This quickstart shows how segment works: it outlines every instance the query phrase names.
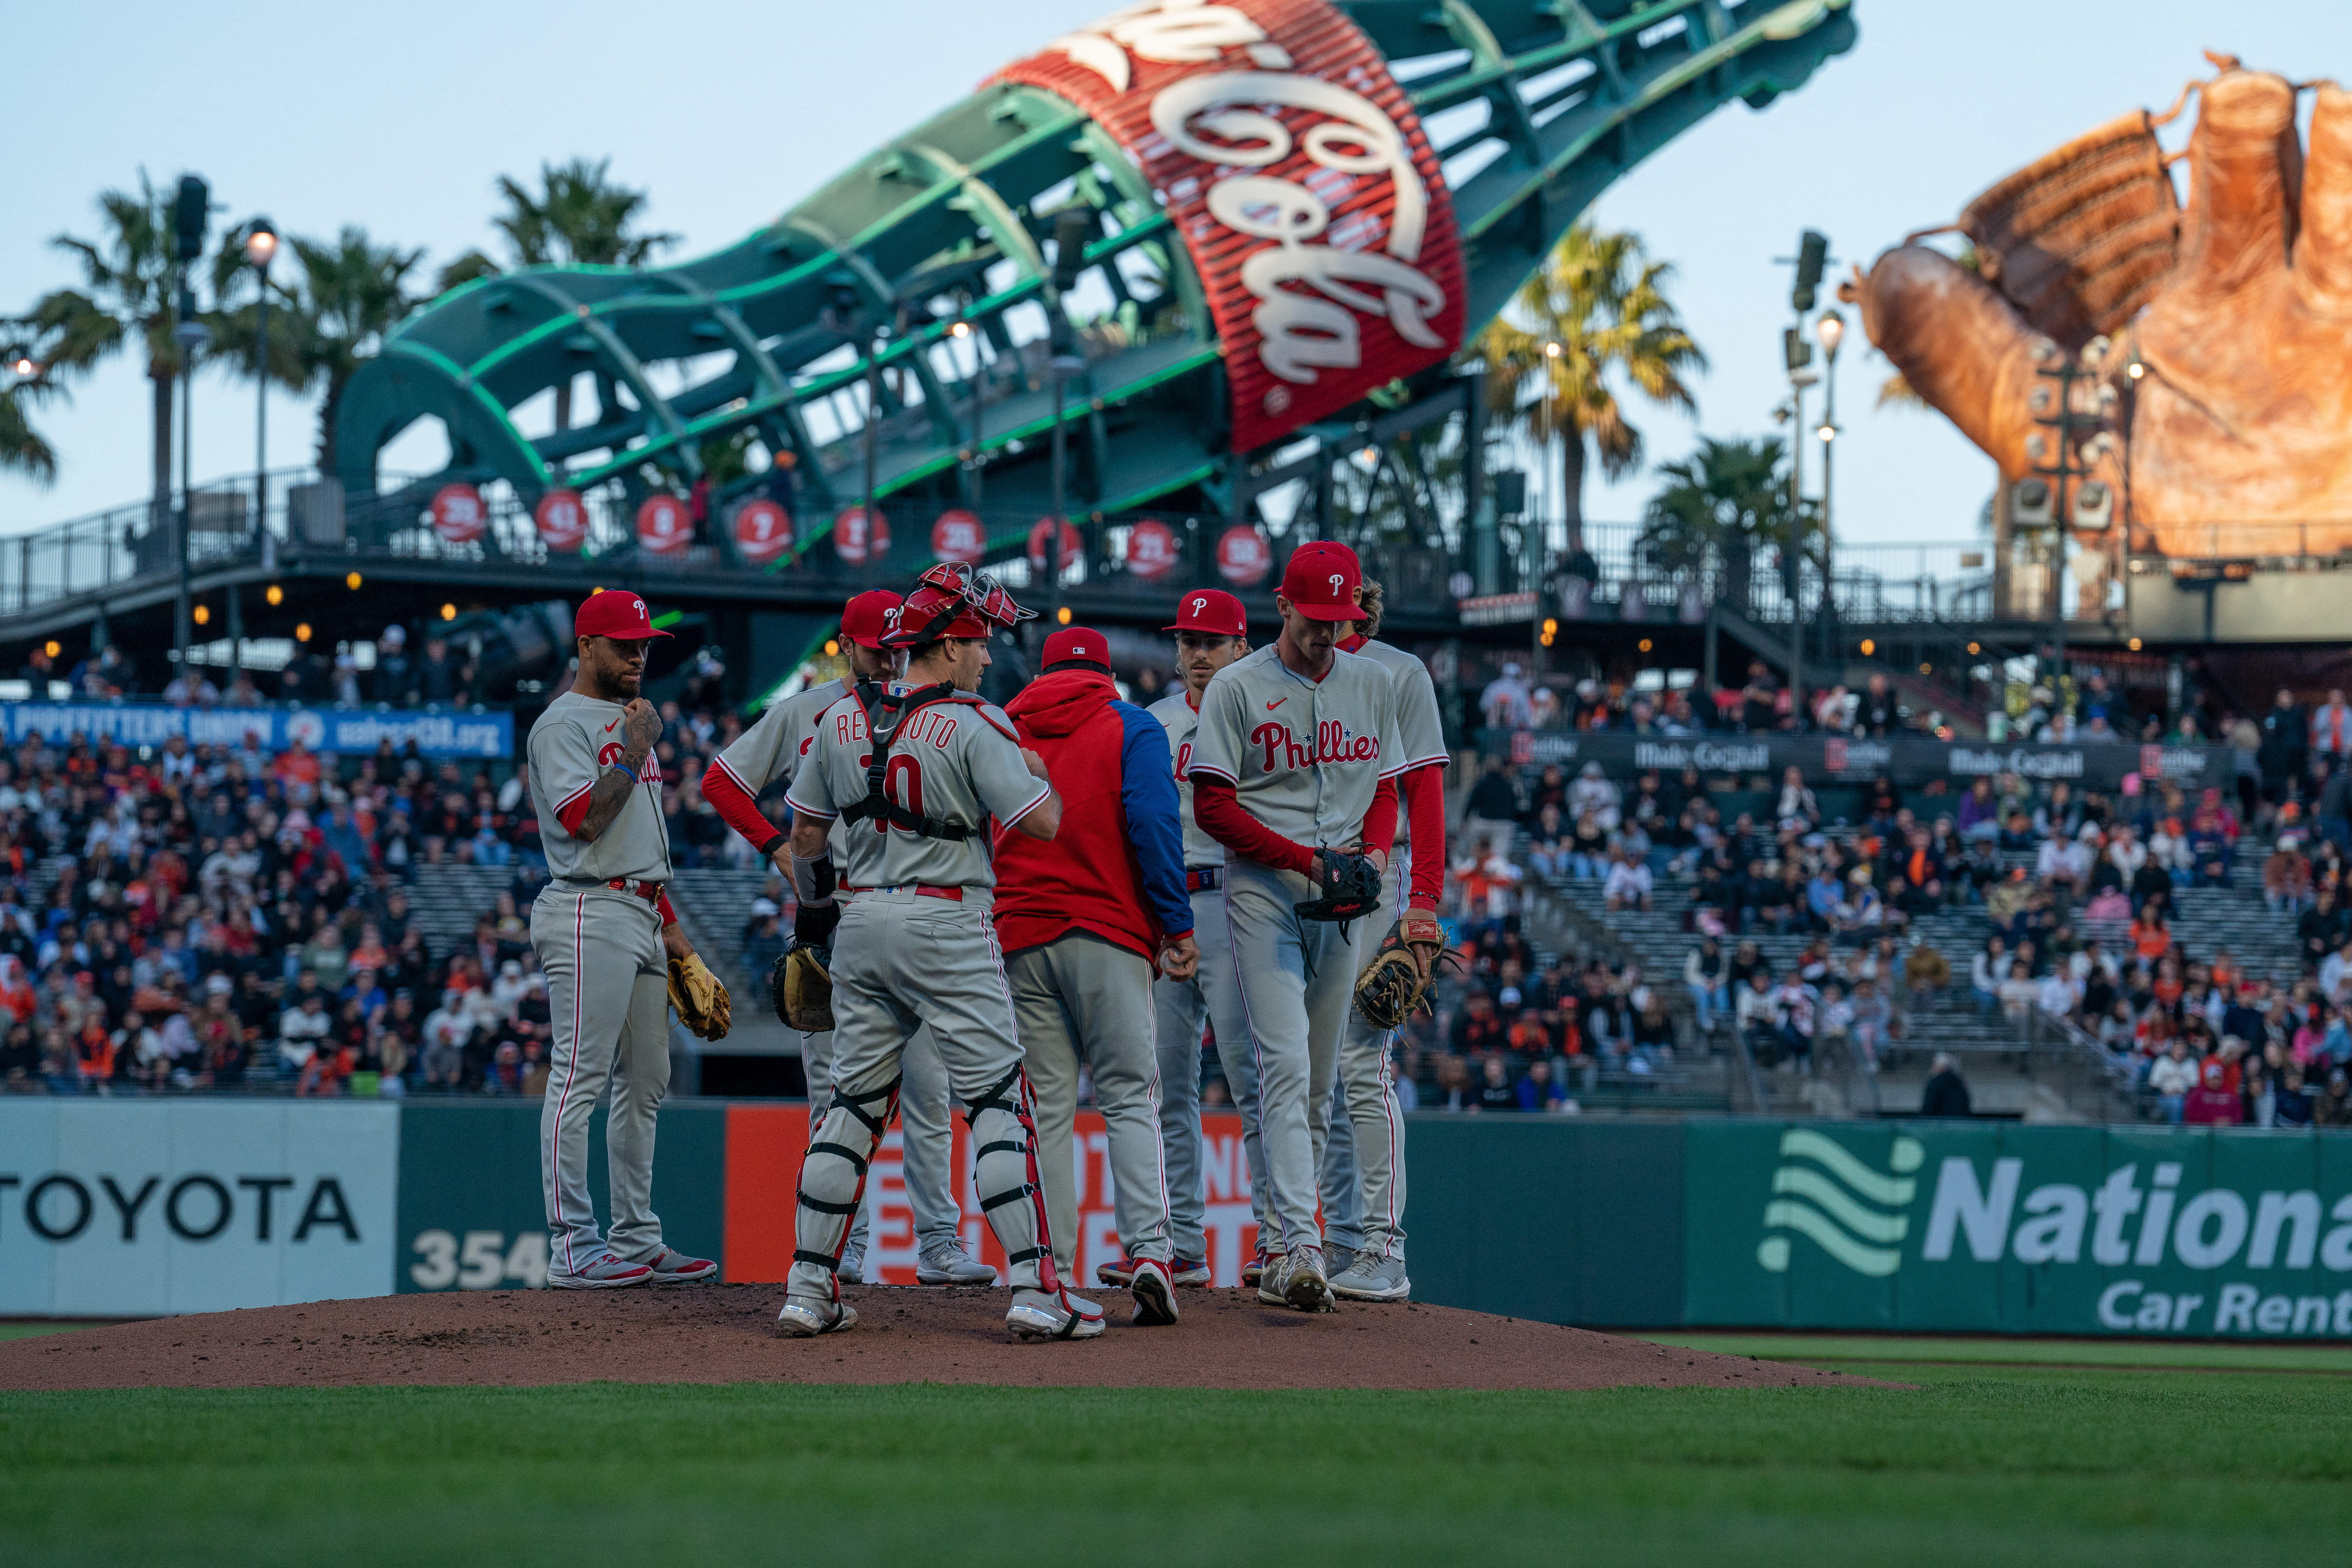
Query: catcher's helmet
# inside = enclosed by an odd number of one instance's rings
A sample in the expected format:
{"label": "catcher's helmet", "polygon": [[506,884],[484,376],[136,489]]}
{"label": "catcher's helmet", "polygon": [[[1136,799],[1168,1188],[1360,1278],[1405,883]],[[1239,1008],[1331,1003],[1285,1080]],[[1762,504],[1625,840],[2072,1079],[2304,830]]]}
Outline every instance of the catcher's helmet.
{"label": "catcher's helmet", "polygon": [[945,637],[981,638],[1034,617],[1035,612],[1021,607],[994,578],[961,563],[940,563],[925,572],[900,608],[897,625],[881,638],[886,647],[909,647]]}

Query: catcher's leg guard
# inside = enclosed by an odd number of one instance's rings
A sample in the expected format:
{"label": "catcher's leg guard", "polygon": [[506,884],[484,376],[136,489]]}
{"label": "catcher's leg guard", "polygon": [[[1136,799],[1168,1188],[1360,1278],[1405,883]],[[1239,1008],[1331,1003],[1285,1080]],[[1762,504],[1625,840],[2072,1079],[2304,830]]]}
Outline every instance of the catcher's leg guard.
{"label": "catcher's leg guard", "polygon": [[974,1176],[981,1206],[1005,1253],[1011,1286],[1055,1292],[1061,1289],[1053,1260],[1050,1231],[1036,1161],[1034,1111],[1026,1076],[1017,1063],[1003,1079],[968,1106],[968,1120],[976,1147]]}
{"label": "catcher's leg guard", "polygon": [[895,1110],[901,1080],[895,1078],[887,1084],[862,1094],[851,1094],[836,1086],[831,1105],[814,1131],[801,1168],[793,1263],[788,1284],[789,1294],[838,1299],[837,1270],[852,1217],[858,1213],[872,1152],[886,1132]]}

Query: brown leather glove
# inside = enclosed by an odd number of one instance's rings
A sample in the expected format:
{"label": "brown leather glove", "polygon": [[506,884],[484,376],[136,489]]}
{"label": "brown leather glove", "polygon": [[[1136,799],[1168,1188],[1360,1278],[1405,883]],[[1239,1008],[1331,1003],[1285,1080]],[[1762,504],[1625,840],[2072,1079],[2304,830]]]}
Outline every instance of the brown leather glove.
{"label": "brown leather glove", "polygon": [[2212,56],[2221,72],[2205,84],[2189,153],[2190,199],[2169,246],[2174,218],[2150,116],[2138,112],[2093,132],[1987,191],[1958,226],[1977,240],[1980,271],[1973,274],[1927,247],[1907,244],[1883,254],[1855,290],[1868,333],[1925,401],[1948,416],[2014,480],[2055,459],[2054,432],[2035,424],[2035,394],[2054,400],[2056,382],[2033,372],[2108,332],[2113,351],[2084,356],[2099,376],[2076,389],[2077,410],[2100,416],[2074,437],[2092,452],[2091,477],[2114,486],[2133,548],[2195,557],[2337,552],[2352,538],[2352,95],[2330,82],[2318,87],[2307,163],[2296,140],[2296,89],[2284,79]]}

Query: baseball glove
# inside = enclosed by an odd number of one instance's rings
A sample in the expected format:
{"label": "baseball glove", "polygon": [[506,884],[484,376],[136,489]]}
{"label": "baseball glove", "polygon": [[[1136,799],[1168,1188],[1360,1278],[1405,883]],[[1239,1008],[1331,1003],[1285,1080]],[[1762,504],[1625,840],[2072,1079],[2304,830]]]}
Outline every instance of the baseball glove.
{"label": "baseball glove", "polygon": [[805,942],[796,938],[775,963],[771,977],[772,998],[778,1017],[789,1026],[807,1034],[834,1029],[829,944]]}
{"label": "baseball glove", "polygon": [[1392,926],[1372,960],[1360,972],[1355,985],[1355,1004],[1361,1016],[1377,1029],[1397,1029],[1417,1009],[1427,1005],[1427,995],[1437,976],[1434,961],[1424,969],[1418,952],[1426,947],[1433,954],[1444,952],[1444,937],[1432,913],[1412,910]]}
{"label": "baseball glove", "polygon": [[1318,899],[1294,904],[1294,912],[1303,919],[1322,921],[1351,921],[1373,911],[1380,906],[1382,891],[1382,874],[1369,857],[1326,848],[1320,851],[1322,872]]}
{"label": "baseball glove", "polygon": [[697,953],[668,960],[668,995],[686,1028],[709,1042],[725,1038],[731,1026],[731,999],[724,985]]}

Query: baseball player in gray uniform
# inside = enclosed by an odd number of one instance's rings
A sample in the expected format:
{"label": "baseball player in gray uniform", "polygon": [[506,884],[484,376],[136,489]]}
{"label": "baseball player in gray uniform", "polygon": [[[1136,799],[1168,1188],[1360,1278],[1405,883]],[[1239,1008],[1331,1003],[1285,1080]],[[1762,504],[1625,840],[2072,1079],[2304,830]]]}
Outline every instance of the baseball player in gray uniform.
{"label": "baseball player in gray uniform", "polygon": [[[526,742],[534,803],[551,880],[533,903],[530,931],[547,983],[553,1038],[541,1120],[541,1174],[551,1235],[550,1285],[563,1289],[709,1279],[718,1265],[667,1247],[650,1204],[656,1115],[669,1081],[668,958],[695,952],[666,899],[671,872],[655,744],[663,728],[657,710],[639,694],[649,642],[656,637],[644,599],[624,589],[591,595],[574,617],[578,667],[573,688],[549,703]],[[609,1240],[600,1233],[586,1184],[592,1110],[608,1085]]]}
{"label": "baseball player in gray uniform", "polygon": [[[856,1314],[840,1297],[836,1269],[872,1152],[893,1114],[905,1042],[920,1023],[931,1026],[955,1095],[968,1107],[981,1205],[1005,1253],[1013,1296],[1006,1324],[1026,1339],[1086,1339],[1104,1331],[1101,1307],[1068,1292],[1056,1272],[1037,1164],[1034,1111],[992,912],[993,835],[1016,832],[1050,840],[1060,826],[1061,802],[1004,713],[973,695],[989,661],[988,637],[1026,616],[992,580],[958,565],[927,572],[887,641],[908,651],[906,679],[885,687],[865,682],[818,716],[813,747],[786,796],[795,816],[790,845],[797,894],[804,904],[845,899],[832,944],[832,1006],[836,1024],[833,1101],[813,1131],[800,1174],[794,1259],[779,1322],[787,1334],[812,1335],[852,1327]],[[845,824],[845,863],[836,870],[827,848],[831,823]]]}
{"label": "baseball player in gray uniform", "polygon": [[[1194,820],[1191,764],[1201,698],[1215,673],[1250,651],[1244,607],[1235,596],[1221,590],[1197,589],[1180,597],[1174,624],[1180,688],[1147,710],[1168,731],[1179,794],[1186,885],[1192,904],[1199,963],[1194,974],[1182,979],[1163,976],[1154,984],[1161,1091],[1161,1127],[1168,1164],[1172,1242],[1179,1285],[1209,1284],[1202,1172],[1200,1049],[1205,1018],[1213,1030],[1221,1068],[1241,1121],[1252,1210],[1260,1239],[1244,1283],[1255,1285],[1271,1256],[1274,1231],[1267,1216],[1265,1162],[1259,1127],[1256,1065],[1232,960],[1224,908],[1224,848]],[[1108,1264],[1100,1273],[1105,1283],[1129,1284],[1129,1279]]]}
{"label": "baseball player in gray uniform", "polygon": [[[934,1039],[927,1026],[909,1039],[903,1060],[904,1084],[898,1103],[905,1184],[918,1241],[917,1279],[925,1285],[993,1284],[996,1272],[966,1253],[960,1234],[961,1212],[952,1187],[952,1134],[948,1079]],[[756,798],[777,781],[788,785],[814,742],[816,716],[850,693],[852,682],[835,678],[770,706],[704,773],[703,794],[714,809],[790,879],[789,837],[759,810]],[[896,677],[902,657],[881,641],[895,622],[902,601],[898,594],[877,589],[853,597],[844,607],[839,634],[854,680],[886,681]],[[803,1034],[803,1058],[812,1113],[821,1115],[832,1091],[835,1031]],[[863,1207],[854,1218],[839,1272],[853,1279],[863,1280],[869,1219]],[[834,847],[837,859],[844,847],[836,826]]]}
{"label": "baseball player in gray uniform", "polygon": [[1357,976],[1355,921],[1372,914],[1396,822],[1394,775],[1405,767],[1394,679],[1385,667],[1335,647],[1360,612],[1354,599],[1360,574],[1350,552],[1312,542],[1294,551],[1276,601],[1285,625],[1276,643],[1217,670],[1202,696],[1191,760],[1195,820],[1225,850],[1225,914],[1245,1020],[1257,1058],[1260,1120],[1273,1219],[1283,1256],[1269,1264],[1258,1284],[1260,1299],[1310,1310],[1328,1310],[1332,1301],[1317,1216],[1317,1186],[1331,1103],[1336,1059]]}
{"label": "baseball player in gray uniform", "polygon": [[[1402,1219],[1406,1198],[1404,1123],[1393,1089],[1392,1031],[1377,1028],[1350,1008],[1338,1058],[1336,1101],[1321,1173],[1324,1231],[1333,1294],[1349,1299],[1392,1302],[1409,1298]],[[1420,658],[1376,639],[1382,608],[1381,584],[1367,577],[1358,589],[1361,618],[1338,647],[1384,666],[1396,684],[1405,771],[1398,778],[1401,804],[1399,838],[1384,876],[1381,910],[1359,926],[1359,967],[1376,952],[1402,904],[1406,934],[1424,974],[1436,945],[1413,940],[1418,932],[1435,937],[1444,868],[1444,803],[1441,770],[1449,763],[1433,680]],[[1425,846],[1421,854],[1410,854],[1407,842]]]}

